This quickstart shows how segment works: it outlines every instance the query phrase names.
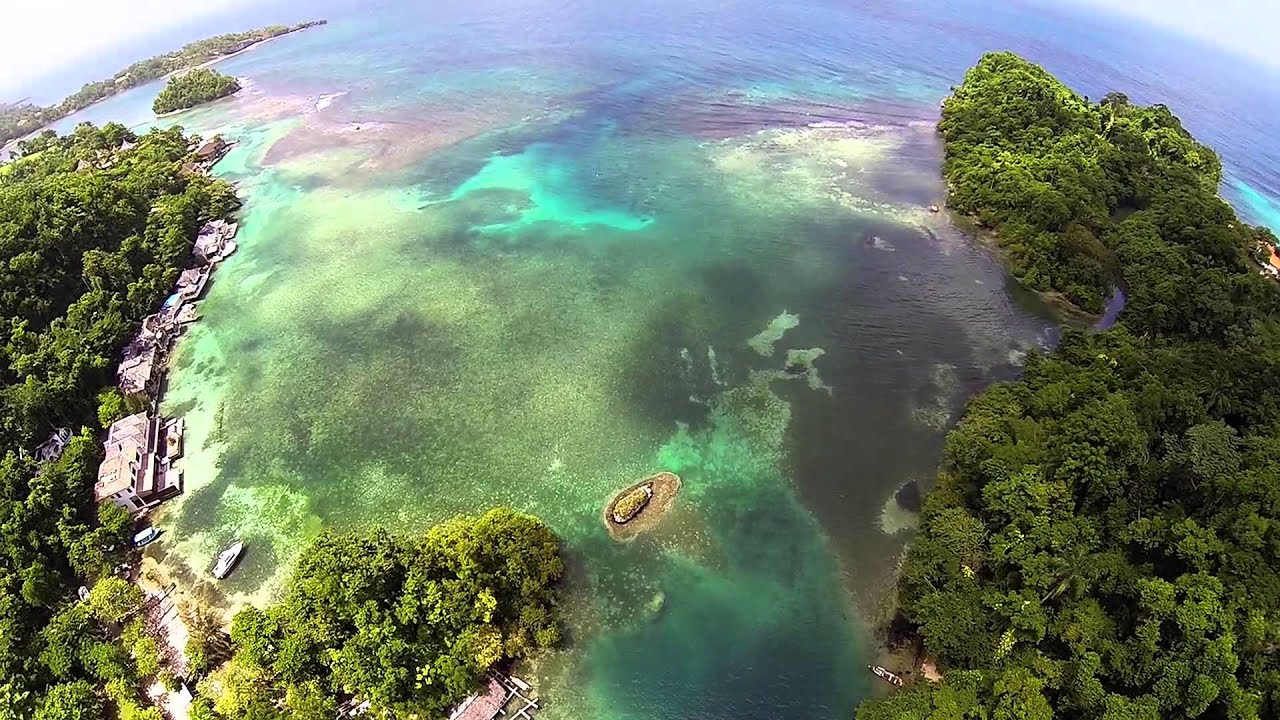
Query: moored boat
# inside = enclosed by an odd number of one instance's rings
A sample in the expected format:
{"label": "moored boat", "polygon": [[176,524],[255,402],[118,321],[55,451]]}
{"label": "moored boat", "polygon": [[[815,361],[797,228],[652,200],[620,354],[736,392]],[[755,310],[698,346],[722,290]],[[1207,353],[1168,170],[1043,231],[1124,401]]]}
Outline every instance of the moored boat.
{"label": "moored boat", "polygon": [[160,534],[160,530],[154,527],[148,527],[138,533],[133,538],[133,547],[140,548],[156,540]]}
{"label": "moored boat", "polygon": [[876,665],[878,666],[867,666],[872,670],[875,675],[896,686],[903,686],[903,680],[897,675],[889,671],[882,666]]}
{"label": "moored boat", "polygon": [[234,568],[237,562],[244,551],[245,545],[242,541],[238,541],[220,553],[212,571],[214,578],[220,580],[226,578]]}

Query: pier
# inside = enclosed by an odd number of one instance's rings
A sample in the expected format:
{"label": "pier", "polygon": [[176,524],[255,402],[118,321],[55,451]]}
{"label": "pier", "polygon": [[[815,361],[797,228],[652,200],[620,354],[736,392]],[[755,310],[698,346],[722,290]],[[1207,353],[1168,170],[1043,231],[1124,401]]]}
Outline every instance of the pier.
{"label": "pier", "polygon": [[495,720],[499,718],[506,720],[532,720],[535,712],[540,706],[531,686],[519,678],[492,670],[487,674],[483,691],[469,697],[461,702],[449,716],[449,720]]}

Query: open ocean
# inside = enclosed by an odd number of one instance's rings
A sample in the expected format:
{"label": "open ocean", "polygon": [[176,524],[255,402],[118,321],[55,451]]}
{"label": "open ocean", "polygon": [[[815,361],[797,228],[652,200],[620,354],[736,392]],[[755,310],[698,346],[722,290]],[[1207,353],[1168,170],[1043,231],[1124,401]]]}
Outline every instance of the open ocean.
{"label": "open ocean", "polygon": [[[546,720],[846,719],[872,686],[866,620],[877,608],[913,519],[893,498],[904,483],[930,481],[946,430],[975,391],[1016,373],[1026,352],[1053,347],[1059,326],[1046,307],[1010,282],[987,251],[928,206],[944,202],[935,124],[939,102],[985,50],[1010,49],[1031,58],[1093,98],[1118,89],[1139,102],[1164,102],[1225,159],[1224,194],[1248,220],[1280,229],[1280,87],[1269,72],[1170,35],[1036,4],[967,2],[485,0],[469,3],[269,3],[150,41],[139,55],[215,32],[327,16],[330,25],[283,38],[217,66],[246,80],[238,96],[165,119],[201,133],[223,132],[240,142],[218,168],[246,197],[239,251],[217,274],[197,325],[180,343],[164,408],[187,418],[186,491],[163,519],[167,540],[152,551],[187,585],[218,603],[264,602],[278,589],[301,543],[322,530],[388,526],[409,532],[453,514],[504,503],[545,517],[565,540],[571,571],[566,590],[567,645],[523,669],[546,699]],[[659,529],[627,545],[610,540],[600,516],[613,491],[662,468],[680,473],[685,486]],[[154,82],[65,119],[150,125]],[[242,569],[216,589],[198,579],[219,547],[235,536],[250,544]]]}

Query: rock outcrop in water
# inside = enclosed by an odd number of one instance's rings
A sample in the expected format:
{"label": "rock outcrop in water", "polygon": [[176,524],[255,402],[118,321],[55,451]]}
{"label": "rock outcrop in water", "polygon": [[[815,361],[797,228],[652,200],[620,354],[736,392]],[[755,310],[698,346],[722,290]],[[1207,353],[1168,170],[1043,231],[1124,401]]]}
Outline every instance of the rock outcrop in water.
{"label": "rock outcrop in water", "polygon": [[655,527],[670,507],[681,486],[681,479],[671,472],[660,472],[617,493],[605,508],[604,520],[614,540],[627,541]]}

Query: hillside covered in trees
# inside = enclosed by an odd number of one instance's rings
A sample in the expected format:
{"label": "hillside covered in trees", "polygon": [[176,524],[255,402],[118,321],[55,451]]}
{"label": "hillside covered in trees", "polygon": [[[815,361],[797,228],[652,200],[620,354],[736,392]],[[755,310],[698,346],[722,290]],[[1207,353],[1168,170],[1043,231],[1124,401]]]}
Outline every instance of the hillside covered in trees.
{"label": "hillside covered in trees", "polygon": [[1114,279],[1125,285],[1130,299],[1115,329],[1099,333],[1068,332],[1054,354],[1029,358],[1023,379],[995,386],[974,400],[948,440],[936,490],[926,499],[920,531],[908,550],[898,587],[901,614],[917,631],[946,679],[861,705],[858,720],[987,718],[1143,720],[1280,718],[1280,503],[1280,291],[1251,264],[1252,249],[1271,233],[1245,225],[1215,193],[1221,170],[1216,155],[1192,139],[1166,107],[1137,108],[1118,93],[1091,104],[1039,68],[1009,53],[986,55],[946,103],[942,120],[953,204],[996,228],[1015,271],[1030,284],[1061,290],[1091,308]]}
{"label": "hillside covered in trees", "polygon": [[187,44],[177,51],[136,62],[107,79],[87,83],[79,90],[56,105],[45,107],[24,103],[0,105],[0,144],[26,135],[103,99],[177,71],[198,66],[213,59],[239,51],[258,42],[292,32],[324,24],[325,20],[316,20],[292,26],[274,25],[244,32],[224,34]]}
{"label": "hillside covered in trees", "polygon": [[[97,437],[100,404],[108,423],[124,412],[112,375],[119,353],[143,317],[160,305],[190,254],[191,243],[202,221],[227,215],[238,204],[229,184],[200,175],[179,172],[195,141],[176,128],[137,136],[113,123],[100,128],[82,124],[67,138],[47,133],[23,144],[25,156],[0,168],[0,610],[0,718],[48,720],[107,717],[159,720],[158,712],[145,707],[138,692],[140,680],[158,675],[157,646],[136,621],[141,599],[137,589],[109,576],[128,546],[132,519],[112,503],[95,508],[91,490],[101,456]],[[32,450],[57,426],[72,428],[76,435],[60,459],[37,466]],[[82,582],[94,585],[88,601],[76,601],[76,589]]]}
{"label": "hillside covered in trees", "polygon": [[945,102],[939,127],[947,143],[944,171],[949,187],[949,205],[994,231],[1012,273],[1031,289],[1057,292],[1085,311],[1100,312],[1118,276],[1115,249],[1103,241],[1118,215],[1149,207],[1165,190],[1173,187],[1198,188],[1214,194],[1221,180],[1221,164],[1215,152],[1195,141],[1165,105],[1135,106],[1121,93],[1108,94],[1099,104],[1078,96],[1039,67],[1005,53],[984,58]]}
{"label": "hillside covered in trees", "polygon": [[209,68],[197,68],[171,77],[164,88],[157,96],[153,103],[153,111],[158,115],[188,108],[233,94],[242,88],[234,77],[223,74]]}
{"label": "hillside covered in trees", "polygon": [[[450,707],[475,691],[484,672],[497,663],[558,642],[560,635],[555,612],[555,585],[564,572],[557,539],[545,523],[501,507],[478,517],[460,516],[432,528],[420,537],[397,537],[378,530],[359,535],[322,535],[304,551],[280,602],[264,610],[251,607],[239,612],[232,624],[229,661],[201,680],[192,720],[282,720],[286,718],[331,720],[345,701],[369,701],[372,716],[396,718],[445,717]],[[199,643],[187,653],[208,668],[219,660],[217,645]]]}

